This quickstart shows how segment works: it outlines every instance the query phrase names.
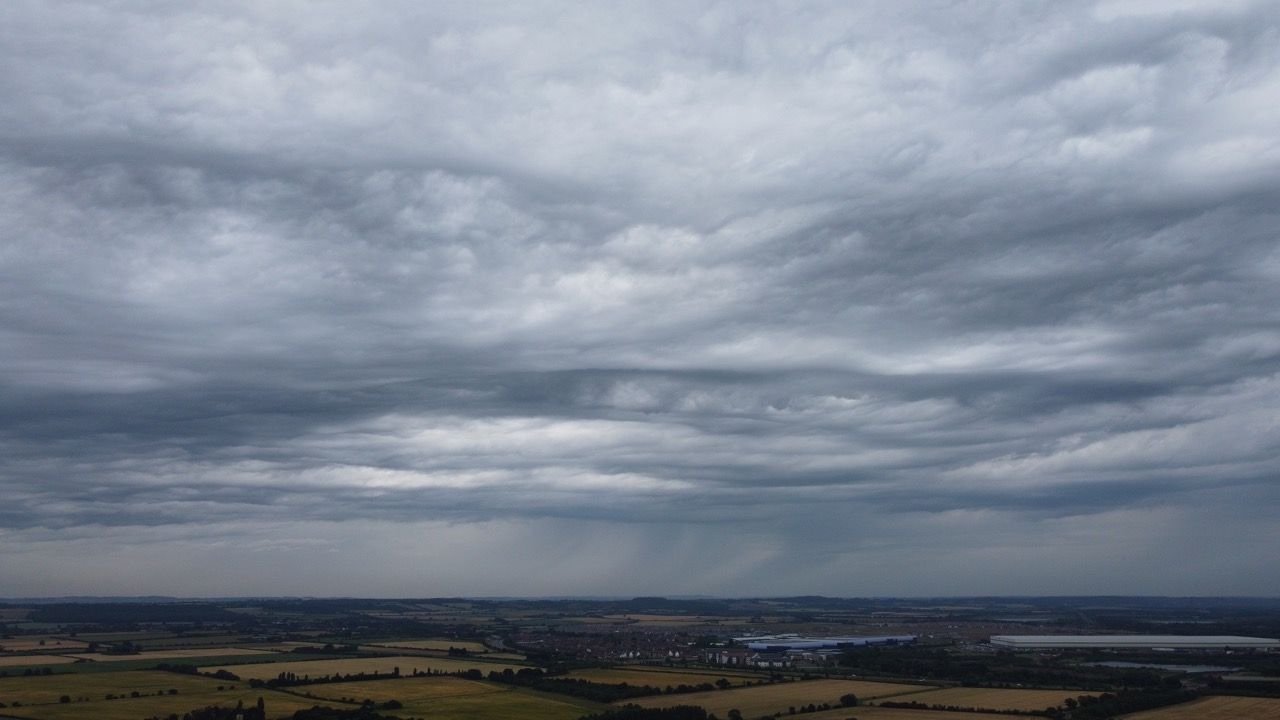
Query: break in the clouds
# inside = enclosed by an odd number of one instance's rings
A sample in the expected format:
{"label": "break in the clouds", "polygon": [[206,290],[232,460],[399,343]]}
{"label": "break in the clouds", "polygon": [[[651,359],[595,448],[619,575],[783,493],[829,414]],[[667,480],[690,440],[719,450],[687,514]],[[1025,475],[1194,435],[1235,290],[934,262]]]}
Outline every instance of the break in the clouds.
{"label": "break in the clouds", "polygon": [[0,9],[0,593],[645,594],[1280,593],[1280,242],[1280,6],[1270,2],[936,3],[243,3],[31,3]]}

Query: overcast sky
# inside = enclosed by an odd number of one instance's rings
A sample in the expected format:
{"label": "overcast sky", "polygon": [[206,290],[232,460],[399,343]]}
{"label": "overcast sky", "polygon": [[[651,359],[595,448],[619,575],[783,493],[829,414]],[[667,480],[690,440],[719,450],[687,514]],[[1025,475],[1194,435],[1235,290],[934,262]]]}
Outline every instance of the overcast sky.
{"label": "overcast sky", "polygon": [[1280,4],[1272,2],[702,3],[51,3],[0,3],[0,595],[96,594],[541,595],[588,594],[1280,594]]}

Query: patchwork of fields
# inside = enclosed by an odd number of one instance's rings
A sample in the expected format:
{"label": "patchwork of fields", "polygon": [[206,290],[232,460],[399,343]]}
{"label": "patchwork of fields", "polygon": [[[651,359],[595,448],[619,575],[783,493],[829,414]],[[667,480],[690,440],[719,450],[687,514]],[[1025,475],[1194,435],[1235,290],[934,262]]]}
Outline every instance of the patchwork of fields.
{"label": "patchwork of fields", "polygon": [[[252,689],[240,684],[235,690],[218,691],[119,699],[37,705],[3,709],[9,716],[32,720],[138,720],[151,717],[165,717],[171,714],[181,715],[191,710],[212,705],[234,707],[239,703],[252,707],[260,697],[264,699],[268,717],[274,719],[291,717],[295,712],[312,707],[316,703],[284,693],[262,689]],[[339,707],[338,703],[326,703]]]}
{"label": "patchwork of fields", "polygon": [[854,694],[861,700],[909,694],[913,700],[916,693],[934,688],[928,686],[849,680],[830,679],[780,683],[734,689],[639,698],[628,701],[646,707],[668,707],[678,705],[697,705],[724,718],[730,709],[738,709],[744,717],[757,717],[778,712],[787,714],[790,708],[814,704],[838,705],[843,695]]}
{"label": "patchwork of fields", "polygon": [[483,643],[472,641],[466,641],[443,639],[430,639],[426,640],[402,640],[384,641],[366,644],[369,647],[382,648],[447,651],[451,648],[460,648],[472,653],[485,653],[489,650]]}
{"label": "patchwork of fields", "polygon": [[1003,714],[901,709],[866,706],[859,706],[855,708],[842,708],[795,716],[807,720],[845,720],[850,717],[859,720],[1009,720],[1010,716]]}
{"label": "patchwork of fields", "polygon": [[662,689],[684,685],[696,686],[706,683],[714,684],[719,680],[723,679],[736,686],[757,682],[766,676],[758,674],[736,673],[732,672],[720,673],[713,671],[678,671],[619,667],[617,668],[593,668],[574,671],[565,675],[566,678],[586,680],[592,682],[613,684],[624,683],[634,686],[650,686]]}
{"label": "patchwork of fields", "polygon": [[260,649],[225,647],[207,647],[201,648],[170,649],[140,652],[129,654],[79,653],[70,656],[75,658],[100,662],[109,662],[147,660],[154,660],[158,661],[178,659],[205,658],[224,656],[242,656],[275,655],[275,651]]}
{"label": "patchwork of fields", "polygon": [[52,651],[67,652],[82,650],[88,647],[88,643],[82,641],[59,638],[45,637],[37,638],[22,638],[0,639],[0,650],[7,652],[48,652]]}
{"label": "patchwork of fields", "polygon": [[58,674],[41,676],[0,678],[0,701],[12,706],[16,701],[26,705],[58,702],[61,695],[68,695],[73,699],[104,700],[106,695],[126,696],[134,692],[149,696],[175,689],[181,694],[215,691],[218,686],[230,687],[232,683],[199,676],[155,671],[130,671],[126,672],[87,674]]}
{"label": "patchwork of fields", "polygon": [[492,683],[465,680],[451,677],[419,677],[398,679],[315,685],[302,688],[319,703],[335,700],[357,702],[369,699],[379,703],[394,699],[404,704],[401,715],[422,715],[445,720],[480,718],[495,720],[574,720],[585,714],[602,710],[605,706],[568,697],[513,688]]}
{"label": "patchwork of fields", "polygon": [[[0,677],[0,714],[24,720],[129,720],[183,713],[206,705],[254,705],[260,696],[273,720],[313,706],[354,707],[369,699],[379,704],[393,699],[404,705],[398,714],[456,720],[481,717],[496,720],[574,720],[608,706],[568,696],[443,675],[412,677],[414,672],[451,673],[475,668],[483,672],[527,666],[474,658],[392,655],[374,657],[301,659],[260,646],[255,648],[217,647],[177,647],[122,656],[84,653],[0,655],[0,667],[87,661],[58,674]],[[625,701],[648,707],[697,705],[723,718],[734,708],[748,718],[789,712],[811,704],[833,706],[828,710],[803,715],[816,720],[1000,720],[997,711],[1043,710],[1085,693],[1080,691],[951,687],[836,679],[810,680],[754,685],[764,674],[729,670],[622,666],[575,670],[565,677],[603,683],[662,688],[728,681],[732,688],[705,692],[654,695]],[[1280,699],[1241,697],[1208,697],[1185,704],[1128,715],[1125,720],[1270,720],[1280,718]],[[225,669],[241,677],[240,681],[121,667],[124,662],[215,658],[224,655],[237,661],[258,656],[263,662],[202,666],[204,673]],[[390,674],[398,667],[403,677],[306,685],[279,690],[249,687],[248,680],[269,680],[284,672],[311,678],[337,675]],[[396,642],[401,649],[432,651],[481,643],[428,639]],[[877,707],[873,703],[888,700],[975,709],[963,712]],[[855,694],[862,703],[856,708],[839,707],[841,696]]]}
{"label": "patchwork of fields", "polygon": [[377,673],[390,674],[398,667],[402,675],[412,675],[417,671],[424,672],[451,673],[475,669],[485,673],[502,670],[508,668],[516,670],[526,666],[509,663],[494,663],[457,658],[418,656],[377,656],[377,657],[318,660],[305,660],[202,667],[201,672],[229,671],[246,681],[252,679],[267,680],[278,677],[280,673],[292,673],[300,677],[316,678],[334,675],[372,674]]}

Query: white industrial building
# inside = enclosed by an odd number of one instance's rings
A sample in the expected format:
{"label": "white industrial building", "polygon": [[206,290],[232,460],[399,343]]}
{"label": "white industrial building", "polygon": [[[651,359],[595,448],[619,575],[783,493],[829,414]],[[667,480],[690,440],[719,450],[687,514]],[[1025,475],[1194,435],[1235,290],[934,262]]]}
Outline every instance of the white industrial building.
{"label": "white industrial building", "polygon": [[1017,649],[1079,649],[1188,650],[1259,649],[1280,650],[1280,640],[1267,638],[1232,636],[1123,635],[995,635],[990,638],[991,644],[998,647]]}

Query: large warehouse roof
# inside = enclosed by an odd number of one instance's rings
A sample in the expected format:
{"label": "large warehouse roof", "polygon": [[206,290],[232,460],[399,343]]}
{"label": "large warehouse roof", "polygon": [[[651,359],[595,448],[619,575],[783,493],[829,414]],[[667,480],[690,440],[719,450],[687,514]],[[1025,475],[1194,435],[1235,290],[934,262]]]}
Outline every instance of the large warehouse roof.
{"label": "large warehouse roof", "polygon": [[992,645],[1015,648],[1122,648],[1142,649],[1165,648],[1188,649],[1243,648],[1261,648],[1280,649],[1280,639],[1234,636],[1123,635],[1050,635],[1046,636],[1018,635],[997,635],[990,638]]}

